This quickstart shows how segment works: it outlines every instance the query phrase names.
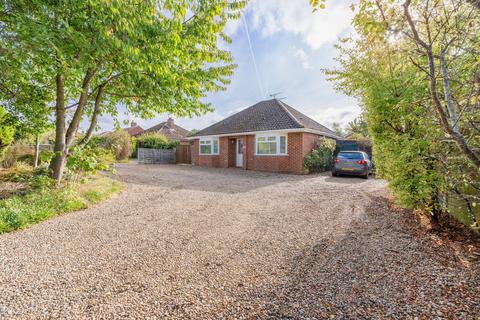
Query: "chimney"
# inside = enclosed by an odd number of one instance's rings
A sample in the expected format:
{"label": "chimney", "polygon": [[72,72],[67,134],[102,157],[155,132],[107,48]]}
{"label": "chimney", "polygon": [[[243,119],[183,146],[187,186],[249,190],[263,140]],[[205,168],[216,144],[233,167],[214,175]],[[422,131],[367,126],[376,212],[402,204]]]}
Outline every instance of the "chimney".
{"label": "chimney", "polygon": [[174,125],[174,119],[171,117],[169,117],[167,121],[167,124],[170,129],[173,129]]}
{"label": "chimney", "polygon": [[138,125],[133,119],[131,122],[131,127],[136,127]]}

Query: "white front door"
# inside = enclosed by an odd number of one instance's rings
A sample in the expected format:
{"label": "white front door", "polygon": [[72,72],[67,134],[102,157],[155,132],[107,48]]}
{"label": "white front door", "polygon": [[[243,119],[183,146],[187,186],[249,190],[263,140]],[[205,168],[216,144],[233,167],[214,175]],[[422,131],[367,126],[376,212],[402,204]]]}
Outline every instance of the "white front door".
{"label": "white front door", "polygon": [[243,167],[243,146],[244,144],[243,139],[237,139],[236,142],[236,166],[239,167]]}

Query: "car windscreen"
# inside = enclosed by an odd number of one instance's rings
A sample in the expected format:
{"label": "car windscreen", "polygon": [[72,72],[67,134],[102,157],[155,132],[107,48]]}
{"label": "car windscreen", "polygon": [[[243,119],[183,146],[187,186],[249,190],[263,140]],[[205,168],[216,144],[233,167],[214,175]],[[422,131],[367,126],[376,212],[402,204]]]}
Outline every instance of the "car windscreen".
{"label": "car windscreen", "polygon": [[362,153],[354,152],[340,152],[337,156],[337,158],[347,160],[359,160],[364,159]]}

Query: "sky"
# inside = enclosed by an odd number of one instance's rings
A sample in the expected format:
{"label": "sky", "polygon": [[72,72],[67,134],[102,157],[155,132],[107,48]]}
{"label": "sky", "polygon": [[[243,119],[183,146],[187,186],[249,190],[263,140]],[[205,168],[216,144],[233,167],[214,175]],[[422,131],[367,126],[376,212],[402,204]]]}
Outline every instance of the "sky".
{"label": "sky", "polygon": [[[276,98],[281,98],[286,103],[328,127],[337,122],[344,126],[360,114],[360,108],[354,99],[334,90],[333,83],[327,81],[321,69],[335,66],[334,58],[337,54],[334,44],[341,38],[353,32],[350,24],[353,14],[347,0],[329,1],[326,9],[313,13],[308,0],[251,0],[244,12],[242,19],[229,22],[225,31],[233,40],[232,44],[221,44],[232,53],[237,67],[231,82],[226,91],[209,94],[206,101],[211,103],[215,110],[201,117],[187,118],[176,118],[175,123],[187,129],[202,129],[262,100],[271,99],[270,94],[279,93]],[[134,120],[145,129],[167,119],[168,114],[161,114],[153,119],[145,120],[128,116],[120,116],[119,120]],[[99,122],[102,131],[113,129],[113,120],[108,117],[102,117]]]}

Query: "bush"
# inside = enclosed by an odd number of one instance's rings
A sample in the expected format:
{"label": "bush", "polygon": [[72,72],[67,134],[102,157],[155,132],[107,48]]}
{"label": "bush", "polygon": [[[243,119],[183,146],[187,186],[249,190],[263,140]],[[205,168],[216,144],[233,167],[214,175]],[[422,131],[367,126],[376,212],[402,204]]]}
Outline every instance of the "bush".
{"label": "bush", "polygon": [[122,130],[117,131],[113,132],[97,137],[92,140],[92,145],[104,148],[112,152],[116,160],[126,160],[132,155],[133,147],[132,139],[126,131]]}
{"label": "bush", "polygon": [[167,137],[163,135],[156,133],[147,133],[140,136],[135,139],[135,150],[134,155],[136,156],[138,148],[157,149],[174,149],[179,143],[179,141],[169,141]]}
{"label": "bush", "polygon": [[3,107],[0,107],[0,150],[5,147],[12,143],[13,141],[15,131],[13,127],[8,124],[8,115]]}
{"label": "bush", "polygon": [[110,151],[100,148],[87,145],[86,147],[77,146],[71,149],[71,152],[67,158],[66,167],[73,175],[74,183],[81,177],[85,175],[95,175],[97,171],[106,170],[110,168],[111,163],[107,162],[110,160],[114,161],[113,157]]}
{"label": "bush", "polygon": [[17,142],[5,148],[3,152],[2,161],[1,165],[5,168],[10,168],[14,166],[17,161],[25,162],[29,163],[33,165],[34,153],[34,148],[30,145],[25,144],[20,142]]}
{"label": "bush", "polygon": [[17,162],[7,170],[3,170],[1,173],[0,177],[0,181],[23,182],[28,179],[33,175],[33,167],[30,165],[26,163],[21,162]]}
{"label": "bush", "polygon": [[304,168],[308,173],[329,171],[332,168],[333,156],[336,146],[336,142],[330,139],[326,139],[317,144],[310,154],[305,157],[304,162]]}

